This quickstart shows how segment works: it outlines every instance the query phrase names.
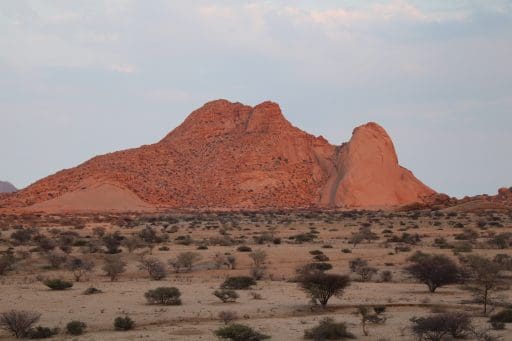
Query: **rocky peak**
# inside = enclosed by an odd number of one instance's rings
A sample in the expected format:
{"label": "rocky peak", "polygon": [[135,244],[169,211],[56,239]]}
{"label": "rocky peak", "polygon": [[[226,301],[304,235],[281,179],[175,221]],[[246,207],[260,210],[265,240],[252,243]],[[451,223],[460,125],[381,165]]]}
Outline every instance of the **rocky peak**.
{"label": "rocky peak", "polygon": [[[37,210],[45,207],[56,207],[60,209],[101,210],[97,203],[102,202],[105,208],[131,207],[136,210],[146,206],[162,208],[241,209],[326,207],[372,207],[395,206],[419,201],[434,192],[414,177],[412,173],[399,165],[392,141],[384,129],[374,122],[356,128],[350,141],[339,146],[330,145],[324,138],[317,138],[291,125],[283,115],[278,104],[267,101],[253,107],[224,100],[216,100],[206,104],[191,113],[182,124],[171,132],[159,143],[96,157],[74,168],[65,170],[41,180],[19,192],[0,201],[0,207],[32,207]],[[47,206],[36,204],[51,201]]]}
{"label": "rocky peak", "polygon": [[278,104],[270,101],[266,101],[253,107],[248,106],[237,102],[234,103],[224,99],[220,99],[206,103],[200,108],[191,113],[179,127],[165,137],[162,142],[170,141],[181,136],[200,138],[205,138],[232,133],[248,133],[277,131],[287,127],[291,127],[291,125],[284,117]]}
{"label": "rocky peak", "polygon": [[266,101],[254,107],[247,123],[247,132],[259,132],[276,131],[282,129],[286,127],[291,127],[290,123],[285,119],[280,108],[278,104],[270,101]]}
{"label": "rocky peak", "polygon": [[398,165],[398,160],[394,146],[392,141],[388,134],[382,126],[374,122],[369,122],[354,129],[353,133],[348,145],[348,153],[354,162],[363,162],[382,166],[385,163],[392,165]]}

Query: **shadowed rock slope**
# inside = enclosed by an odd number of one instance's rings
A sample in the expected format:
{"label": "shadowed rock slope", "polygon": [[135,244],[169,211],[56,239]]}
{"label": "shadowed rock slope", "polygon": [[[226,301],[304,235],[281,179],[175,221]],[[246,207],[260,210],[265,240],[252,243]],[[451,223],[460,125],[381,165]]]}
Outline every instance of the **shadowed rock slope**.
{"label": "shadowed rock slope", "polygon": [[392,141],[383,128],[373,122],[356,128],[350,141],[340,146],[331,145],[322,137],[315,137],[293,126],[284,118],[278,105],[271,102],[265,102],[253,107],[217,99],[191,113],[186,120],[158,143],[96,157],[74,168],[61,171],[37,182],[23,190],[0,201],[0,207],[26,207],[30,209],[47,211],[102,210],[147,210],[160,208],[213,209],[250,209],[295,208],[387,207],[421,201],[435,192],[416,179],[412,173],[399,165]]}
{"label": "shadowed rock slope", "polygon": [[8,182],[2,181],[0,181],[0,193],[12,193],[17,191],[17,189],[15,186]]}

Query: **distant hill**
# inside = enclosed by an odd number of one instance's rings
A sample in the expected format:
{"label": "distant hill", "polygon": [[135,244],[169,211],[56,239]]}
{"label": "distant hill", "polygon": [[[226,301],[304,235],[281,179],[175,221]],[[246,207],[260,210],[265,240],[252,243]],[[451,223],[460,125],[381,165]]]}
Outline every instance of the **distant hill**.
{"label": "distant hill", "polygon": [[37,182],[0,202],[5,207],[26,207],[38,211],[66,211],[151,210],[159,208],[235,210],[239,209],[298,208],[390,207],[422,201],[435,192],[414,177],[412,173],[399,165],[393,142],[384,129],[376,123],[367,123],[355,129],[349,142],[339,145],[332,145],[324,138],[311,135],[293,126],[287,121],[276,103],[265,102],[253,107],[224,100],[218,100],[206,104],[190,114],[186,120],[158,143],[95,157],[77,167],[61,171]]}
{"label": "distant hill", "polygon": [[15,186],[8,182],[0,181],[0,193],[9,193],[16,192],[17,190],[17,188]]}

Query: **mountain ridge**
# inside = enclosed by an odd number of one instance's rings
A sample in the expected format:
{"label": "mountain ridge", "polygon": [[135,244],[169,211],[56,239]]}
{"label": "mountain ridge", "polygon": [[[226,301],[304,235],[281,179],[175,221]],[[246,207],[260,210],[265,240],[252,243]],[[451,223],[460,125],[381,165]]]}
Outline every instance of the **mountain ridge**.
{"label": "mountain ridge", "polygon": [[[382,127],[373,122],[354,128],[351,140],[339,146],[331,145],[324,137],[317,137],[295,127],[284,117],[278,104],[270,101],[263,102],[253,107],[220,99],[209,102],[193,112],[178,126],[157,143],[97,156],[73,168],[64,170],[36,182],[18,193],[0,201],[0,207],[13,207],[46,211],[102,210],[102,207],[79,204],[84,201],[92,203],[95,196],[104,198],[104,210],[123,210],[180,209],[231,209],[304,208],[389,207],[421,201],[435,192],[415,178],[411,172],[400,166],[392,140]],[[108,194],[107,189],[116,192]]]}

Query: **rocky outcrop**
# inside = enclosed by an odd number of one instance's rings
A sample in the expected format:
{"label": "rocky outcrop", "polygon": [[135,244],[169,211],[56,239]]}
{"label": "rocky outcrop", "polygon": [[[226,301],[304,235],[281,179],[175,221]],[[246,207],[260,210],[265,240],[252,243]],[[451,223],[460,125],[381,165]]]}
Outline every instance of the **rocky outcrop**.
{"label": "rocky outcrop", "polygon": [[[253,107],[218,99],[189,114],[186,120],[158,143],[96,157],[75,168],[64,170],[37,182],[13,196],[0,202],[1,206],[43,208],[42,202],[51,200],[51,206],[66,210],[66,202],[75,202],[85,194],[104,193],[105,189],[116,188],[116,194],[110,194],[109,198],[115,198],[122,194],[127,198],[123,209],[137,208],[238,209],[374,207],[389,207],[419,201],[435,192],[414,177],[412,173],[399,165],[392,141],[383,128],[375,123],[369,123],[354,130],[351,140],[340,146],[331,145],[322,137],[315,137],[291,125],[284,117],[278,105],[272,102],[265,102]],[[88,190],[93,186],[104,190]],[[102,210],[96,205],[94,210]]]}
{"label": "rocky outcrop", "polygon": [[435,192],[423,184],[408,170],[400,166],[397,157],[392,140],[383,128],[375,123],[371,122],[359,127],[354,130],[351,140],[337,149],[335,167],[336,171],[332,176],[331,184],[327,187],[328,203],[330,207],[378,207],[403,204],[420,201],[425,197],[431,195]]}

